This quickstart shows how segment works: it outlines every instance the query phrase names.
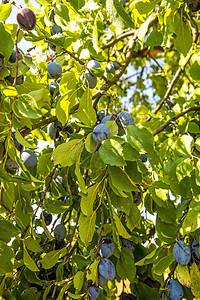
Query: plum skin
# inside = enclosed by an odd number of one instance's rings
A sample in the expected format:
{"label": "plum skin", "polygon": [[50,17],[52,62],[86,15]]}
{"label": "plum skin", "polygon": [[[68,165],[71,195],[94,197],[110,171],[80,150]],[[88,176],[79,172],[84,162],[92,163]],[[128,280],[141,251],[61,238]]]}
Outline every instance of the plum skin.
{"label": "plum skin", "polygon": [[47,212],[48,211],[45,211],[41,212],[40,218],[42,221],[42,214],[46,225],[47,226],[49,226],[51,224],[52,220],[52,214]]}
{"label": "plum skin", "polygon": [[32,10],[31,10],[28,8],[21,8],[20,10],[19,8],[16,18],[18,23],[21,28],[28,31],[34,29],[36,24],[36,17]]}
{"label": "plum skin", "polygon": [[189,263],[191,258],[191,254],[190,247],[183,241],[177,241],[179,242],[175,243],[173,250],[173,254],[176,261],[178,263],[183,266],[188,264]]}
{"label": "plum skin", "polygon": [[83,80],[84,78],[87,82],[87,85],[89,85],[89,88],[92,89],[96,87],[97,83],[97,77],[92,74],[87,70],[83,76]]}
{"label": "plum skin", "polygon": [[100,255],[104,258],[108,258],[113,254],[114,250],[114,244],[111,238],[106,237],[102,239],[100,245]]}
{"label": "plum skin", "polygon": [[64,225],[62,224],[58,224],[54,229],[54,236],[57,241],[61,241],[64,240],[64,239],[66,235],[66,229]]}
{"label": "plum skin", "polygon": [[167,284],[167,286],[169,289],[169,299],[174,300],[178,300],[182,299],[183,295],[184,297],[184,292],[182,287],[178,281],[176,280],[170,279]]}
{"label": "plum skin", "polygon": [[98,61],[94,60],[90,60],[87,64],[87,68],[92,69],[101,68],[101,66]]}
{"label": "plum skin", "polygon": [[47,71],[48,73],[51,77],[56,79],[60,77],[62,73],[62,68],[59,63],[55,62],[50,62],[47,67]]}
{"label": "plum skin", "polygon": [[115,277],[115,267],[113,263],[108,259],[106,258],[102,258],[104,259],[101,259],[98,265],[98,270],[101,275],[106,279],[109,280],[113,280]]}
{"label": "plum skin", "polygon": [[49,88],[51,96],[53,96],[55,92],[55,96],[59,93],[59,86],[56,82],[52,82],[49,84]]}
{"label": "plum skin", "polygon": [[109,127],[105,124],[98,124],[94,129],[92,134],[93,138],[96,142],[102,142],[104,140],[109,138],[110,136],[110,131]]}
{"label": "plum skin", "polygon": [[38,162],[37,161],[37,157],[34,152],[33,152],[29,150],[24,150],[21,155],[21,159],[26,167],[29,168],[34,168],[36,167]]}

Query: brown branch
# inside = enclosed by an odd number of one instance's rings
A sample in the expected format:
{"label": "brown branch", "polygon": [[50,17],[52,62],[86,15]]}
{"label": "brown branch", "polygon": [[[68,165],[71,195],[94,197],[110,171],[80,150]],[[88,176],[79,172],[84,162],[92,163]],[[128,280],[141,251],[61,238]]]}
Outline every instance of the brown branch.
{"label": "brown branch", "polygon": [[159,133],[165,129],[170,123],[176,120],[187,113],[191,111],[200,111],[200,106],[195,106],[197,107],[190,107],[184,110],[180,113],[171,118],[167,121],[161,126],[158,128],[153,132],[153,136],[157,135]]}
{"label": "brown branch", "polygon": [[18,49],[17,45],[18,41],[18,37],[20,30],[20,28],[18,27],[15,38],[15,44],[16,60],[16,65],[15,76],[13,84],[13,87],[17,88],[16,87],[17,82],[18,70]]}
{"label": "brown branch", "polygon": [[23,137],[26,136],[32,132],[30,131],[33,131],[35,129],[40,128],[51,123],[56,121],[57,119],[57,117],[55,116],[53,116],[47,119],[42,120],[37,123],[33,124],[31,130],[30,128],[26,128],[22,129],[21,130],[20,132]]}
{"label": "brown branch", "polygon": [[52,171],[49,176],[49,181],[45,189],[39,202],[37,207],[34,212],[31,220],[27,225],[23,232],[21,236],[22,240],[24,238],[31,224],[34,220],[38,210],[41,205],[42,204],[48,190],[51,184],[52,180],[53,177],[57,167],[57,166],[58,165],[54,166]]}

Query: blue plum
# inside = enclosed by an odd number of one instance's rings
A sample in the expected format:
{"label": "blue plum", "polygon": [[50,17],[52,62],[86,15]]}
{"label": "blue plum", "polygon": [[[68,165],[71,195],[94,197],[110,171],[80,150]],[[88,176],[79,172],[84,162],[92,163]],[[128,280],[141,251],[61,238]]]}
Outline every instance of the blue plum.
{"label": "blue plum", "polygon": [[29,150],[24,150],[21,154],[21,159],[24,164],[27,168],[34,168],[37,166],[38,160],[37,162],[37,157],[34,152],[33,152]]}
{"label": "blue plum", "polygon": [[62,75],[62,68],[59,63],[55,62],[50,62],[47,67],[47,71],[49,75],[53,78],[57,79],[58,78]]}
{"label": "blue plum", "polygon": [[112,61],[111,63],[115,70],[118,70],[120,67],[119,63],[115,62],[117,61]]}
{"label": "blue plum", "polygon": [[65,239],[67,231],[66,230],[65,226],[62,224],[58,224],[54,229],[54,236],[57,241],[61,241]]}
{"label": "blue plum", "polygon": [[141,153],[140,156],[141,161],[143,162],[147,162],[147,155],[143,153]]}
{"label": "blue plum", "polygon": [[102,239],[100,245],[100,255],[104,258],[108,258],[113,254],[114,250],[114,244],[111,238],[106,237]]}
{"label": "blue plum", "polygon": [[47,226],[49,226],[51,224],[52,220],[52,214],[47,212],[48,211],[43,211],[42,213],[41,211],[40,218],[42,221],[42,214],[46,225]]}
{"label": "blue plum", "polygon": [[54,96],[58,95],[59,91],[59,86],[56,82],[52,82],[49,84],[49,88],[51,96],[53,96],[56,95]]}
{"label": "blue plum", "polygon": [[[54,130],[55,132],[54,126],[54,122],[49,126],[48,130],[50,138],[53,139],[54,137]],[[60,122],[58,122],[57,125],[56,137],[57,139],[59,135],[59,131],[61,131],[63,127],[62,128],[62,123]]]}
{"label": "blue plum", "polygon": [[183,288],[182,287],[178,281],[172,279],[168,281],[167,286],[169,289],[169,299],[172,300],[181,300],[183,298],[184,294]]}
{"label": "blue plum", "polygon": [[96,300],[98,298],[100,291],[99,287],[97,287],[94,285],[93,285],[91,280],[87,281],[84,283],[83,290],[84,293],[89,286],[88,293],[88,299],[91,300]]}
{"label": "blue plum", "polygon": [[98,270],[101,275],[106,279],[109,280],[113,280],[115,277],[115,267],[113,263],[108,259],[106,258],[102,258],[104,259],[101,259],[98,265]]}
{"label": "blue plum", "polygon": [[[16,51],[13,51],[13,52],[10,57],[9,60],[10,63],[15,63],[16,61]],[[22,58],[23,58],[21,53],[23,53],[22,50],[18,49],[18,61],[22,60]]]}
{"label": "blue plum", "polygon": [[89,85],[89,88],[92,89],[96,87],[97,83],[97,77],[90,73],[88,69],[85,73],[84,75],[83,73],[83,80],[86,80],[87,81],[86,84]]}
{"label": "blue plum", "polygon": [[112,117],[110,120],[110,115],[108,115],[104,117],[103,118],[101,121],[102,124],[104,124],[109,121],[113,121],[117,119],[113,116]]}
{"label": "blue plum", "polygon": [[192,253],[194,257],[196,260],[200,260],[199,244],[199,240],[195,241],[195,239],[192,244]]}
{"label": "blue plum", "polygon": [[101,68],[101,66],[98,61],[94,60],[90,60],[87,64],[87,68],[92,69]]}
{"label": "blue plum", "polygon": [[97,118],[99,122],[100,120],[100,123],[105,116],[105,110],[101,110],[97,112]]}
{"label": "blue plum", "polygon": [[178,263],[183,266],[188,264],[189,263],[191,258],[191,254],[190,247],[183,241],[179,241],[175,243],[173,250],[173,254],[176,261]]}
{"label": "blue plum", "polygon": [[136,124],[135,123],[133,118],[131,114],[125,111],[121,112],[119,114],[120,121],[121,120],[125,126],[132,125]]}
{"label": "blue plum", "polygon": [[136,250],[135,249],[135,244],[131,241],[124,238],[122,238],[122,246],[127,248],[132,251]]}
{"label": "blue plum", "polygon": [[96,142],[102,142],[104,140],[109,138],[110,136],[110,131],[109,127],[105,124],[98,124],[94,129],[92,134],[93,138]]}
{"label": "blue plum", "polygon": [[104,278],[100,273],[98,276],[98,285],[101,286],[106,286],[108,282],[108,280]]}

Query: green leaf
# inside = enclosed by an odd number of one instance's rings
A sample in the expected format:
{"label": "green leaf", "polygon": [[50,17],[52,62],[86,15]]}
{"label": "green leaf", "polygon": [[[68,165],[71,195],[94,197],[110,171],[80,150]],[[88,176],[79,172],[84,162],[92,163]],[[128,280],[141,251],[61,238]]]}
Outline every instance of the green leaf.
{"label": "green leaf", "polygon": [[80,161],[82,150],[79,155],[77,160],[76,161],[76,165],[75,172],[79,185],[80,188],[82,192],[86,194],[87,193],[85,185],[85,180],[84,182],[83,176],[81,172],[80,165]]}
{"label": "green leaf", "polygon": [[183,221],[182,226],[184,234],[195,231],[197,229],[200,227],[200,221],[199,208],[200,208],[198,204],[196,208],[194,208],[190,209]]}
{"label": "green leaf", "polygon": [[168,256],[163,257],[157,262],[156,263],[153,267],[153,272],[154,272],[159,275],[162,275],[165,271],[172,263],[174,261],[174,257],[172,252],[171,254],[167,255]]}
{"label": "green leaf", "polygon": [[39,271],[39,270],[35,262],[31,257],[26,249],[25,244],[24,246],[23,257],[24,263],[28,269],[29,268],[32,271],[37,272],[35,271]]}
{"label": "green leaf", "polygon": [[147,264],[149,264],[153,262],[154,262],[154,261],[158,254],[158,249],[155,249],[143,258],[135,263],[136,266],[143,266]]}
{"label": "green leaf", "polygon": [[174,17],[174,24],[175,28],[176,38],[174,42],[175,48],[181,53],[185,56],[189,53],[188,52],[192,46],[193,40],[192,34],[192,30],[185,18],[178,13],[176,13]]}
{"label": "green leaf", "polygon": [[17,103],[19,111],[24,117],[32,119],[39,119],[37,118],[41,117],[41,111],[40,111],[34,98],[28,94],[22,94],[21,96],[20,94],[17,100]]}
{"label": "green leaf", "polygon": [[177,164],[176,173],[178,181],[180,182],[184,177],[189,176],[193,169],[193,164],[191,159],[189,158],[187,158],[181,161],[181,162]]}
{"label": "green leaf", "polygon": [[149,47],[154,48],[156,46],[158,46],[162,44],[163,38],[163,37],[162,33],[156,30],[153,30],[148,37],[146,42],[145,43],[146,46],[151,46]]}
{"label": "green leaf", "polygon": [[135,3],[135,7],[141,15],[146,14],[147,14],[153,10],[160,1],[161,0],[147,0],[143,1],[138,1]]}
{"label": "green leaf", "polygon": [[122,145],[123,149],[123,151],[124,159],[128,161],[137,161],[135,160],[139,159],[140,156],[138,151],[132,147],[129,143],[125,142],[127,143],[125,143]]}
{"label": "green leaf", "polygon": [[94,282],[96,281],[98,269],[98,265],[99,261],[97,260],[96,260],[91,264],[90,265],[89,269],[90,271],[91,272],[87,272],[87,276],[86,274],[87,280],[92,280]]}
{"label": "green leaf", "polygon": [[47,211],[49,211],[56,214],[62,213],[68,209],[69,205],[69,204],[66,200],[66,204],[64,201],[57,199],[59,200],[52,199],[54,200],[48,199],[44,201],[44,205]]}
{"label": "green leaf", "polygon": [[189,72],[190,75],[193,80],[198,81],[200,80],[199,74],[200,70],[200,65],[198,60],[195,60],[191,66]]}
{"label": "green leaf", "polygon": [[137,150],[139,152],[149,153],[153,152],[153,147],[154,139],[152,135],[148,129],[144,128],[139,128],[133,125],[129,125],[128,127],[127,125],[127,139],[131,146]]}
{"label": "green leaf", "polygon": [[48,176],[52,170],[53,168],[53,163],[51,159],[52,153],[44,153],[39,156],[38,161],[37,170],[38,174],[45,176]]}
{"label": "green leaf", "polygon": [[84,282],[85,275],[83,271],[79,271],[75,274],[74,279],[74,286],[76,290],[80,291],[82,289]]}
{"label": "green leaf", "polygon": [[0,220],[0,239],[11,239],[11,238],[16,236],[19,235],[20,231],[19,229],[10,222],[6,220]]}
{"label": "green leaf", "polygon": [[132,231],[135,227],[140,228],[140,223],[141,215],[139,210],[136,204],[134,203],[133,203],[129,214],[126,215],[126,217],[127,227]]}
{"label": "green leaf", "polygon": [[134,26],[134,24],[132,21],[130,17],[125,11],[122,5],[119,1],[120,0],[106,0],[106,9],[108,18],[111,24],[112,24],[117,27],[116,28],[118,32],[122,32],[125,29],[130,27],[131,28],[135,27]]}
{"label": "green leaf", "polygon": [[197,267],[196,263],[193,263],[190,269],[190,273],[192,284],[192,292],[194,296],[198,299],[200,299],[200,291],[199,287],[200,277],[200,272],[198,266]]}
{"label": "green leaf", "polygon": [[81,11],[94,11],[100,8],[100,6],[96,3],[97,2],[93,0],[89,0],[81,9]]}
{"label": "green leaf", "polygon": [[122,280],[128,279],[131,282],[133,282],[136,274],[136,267],[134,261],[134,256],[132,252],[127,248],[126,247],[122,247],[122,250],[120,254],[120,258],[117,261],[116,270],[118,274]]}
{"label": "green leaf", "polygon": [[54,250],[49,252],[42,258],[43,259],[39,262],[41,262],[43,268],[45,269],[49,269],[53,267],[58,261],[60,254],[61,254],[61,250]]}
{"label": "green leaf", "polygon": [[187,288],[192,288],[192,283],[188,265],[184,266],[183,266],[179,264],[178,264],[176,268],[176,272],[177,278],[181,285],[182,284],[184,286],[189,287]]}
{"label": "green leaf", "polygon": [[35,240],[29,236],[29,237],[24,240],[24,244],[27,248],[29,250],[35,252],[39,252],[43,251],[42,247],[40,246],[40,242],[39,240]]}
{"label": "green leaf", "polygon": [[22,300],[28,300],[26,299],[33,300],[39,300],[41,296],[41,292],[38,292],[36,287],[31,287],[26,289],[22,292],[21,297]]}
{"label": "green leaf", "polygon": [[93,153],[95,151],[96,147],[96,143],[93,138],[92,136],[92,132],[90,132],[87,137],[85,141],[85,146],[86,150],[90,153]]}
{"label": "green leaf", "polygon": [[10,3],[8,4],[4,4],[0,5],[0,21],[5,21],[9,16],[11,12],[11,5]]}
{"label": "green leaf", "polygon": [[96,199],[96,198],[100,183],[99,183],[92,186],[87,189],[87,195],[82,196],[81,201],[81,209],[84,215],[88,216],[89,218],[93,212],[93,205]]}
{"label": "green leaf", "polygon": [[80,237],[83,243],[85,243],[87,248],[88,243],[90,243],[93,237],[95,231],[96,213],[93,213],[92,216],[88,217],[82,213],[80,214],[79,223],[79,231]]}
{"label": "green leaf", "polygon": [[14,264],[14,253],[10,246],[8,246],[2,241],[0,241],[0,274],[1,276],[6,274],[7,273],[12,273]]}
{"label": "green leaf", "polygon": [[92,127],[95,125],[96,121],[96,113],[92,105],[92,95],[90,89],[89,91],[89,87],[86,87],[86,89],[82,96],[80,100],[78,111],[74,116],[76,117],[87,126]]}
{"label": "green leaf", "polygon": [[[121,221],[113,209],[113,207],[111,210],[113,219],[117,232],[118,235],[122,236],[122,237],[127,239],[131,238],[130,234],[127,232]],[[110,207],[111,209],[111,206]]]}
{"label": "green leaf", "polygon": [[93,30],[93,44],[94,48],[98,54],[99,49],[98,44],[98,33],[97,20],[97,16],[94,21]]}
{"label": "green leaf", "polygon": [[[69,14],[69,10],[67,6],[68,5],[63,4],[59,4],[55,6],[55,15],[56,13],[55,20],[56,24],[60,25],[60,26],[64,25],[68,25],[69,20],[70,22]],[[57,16],[57,14],[60,18],[58,23]]]}
{"label": "green leaf", "polygon": [[7,25],[5,25],[2,23],[0,23],[0,32],[1,40],[5,42],[2,43],[1,41],[0,46],[0,53],[5,56],[5,61],[8,61],[9,58],[12,53],[14,45],[13,39],[12,38],[10,34],[6,31],[7,27]]}
{"label": "green leaf", "polygon": [[106,164],[108,164],[112,166],[124,166],[126,163],[124,159],[123,150],[122,145],[121,147],[120,143],[113,139],[108,139],[103,142],[99,150],[99,154],[101,158],[104,162]]}
{"label": "green leaf", "polygon": [[125,171],[121,168],[113,166],[108,166],[108,168],[109,176],[111,180],[113,185],[118,189],[126,192],[133,191],[137,191],[138,188],[137,187],[135,184]]}
{"label": "green leaf", "polygon": [[18,130],[15,132],[15,136],[18,142],[22,145],[26,147],[31,149],[35,149],[35,146],[33,146],[24,138],[23,137]]}
{"label": "green leaf", "polygon": [[175,144],[175,148],[178,154],[184,157],[185,156],[190,157],[191,155],[191,148],[193,144],[193,138],[191,136],[187,135],[183,135],[179,138],[178,138]]}
{"label": "green leaf", "polygon": [[72,166],[76,161],[76,160],[78,157],[82,147],[83,141],[78,139],[74,139],[60,145],[55,149],[53,153],[54,165],[60,164],[60,165],[64,167],[68,166]]}
{"label": "green leaf", "polygon": [[64,126],[68,120],[69,116],[70,97],[71,98],[73,96],[74,92],[75,91],[69,90],[66,94],[61,97],[60,98],[57,104],[56,109],[56,115],[58,119],[62,124]]}

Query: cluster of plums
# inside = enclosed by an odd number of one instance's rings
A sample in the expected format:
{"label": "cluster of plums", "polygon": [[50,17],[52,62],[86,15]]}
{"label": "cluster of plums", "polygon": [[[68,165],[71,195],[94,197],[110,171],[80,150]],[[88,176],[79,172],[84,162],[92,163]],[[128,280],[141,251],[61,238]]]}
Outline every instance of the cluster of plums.
{"label": "cluster of plums", "polygon": [[110,136],[110,130],[108,126],[107,127],[106,122],[111,121],[115,121],[118,126],[118,135],[122,135],[125,133],[124,128],[124,126],[133,125],[134,125],[134,120],[131,114],[125,111],[119,113],[117,118],[114,116],[111,117],[110,115],[105,116],[105,111],[103,110],[101,110],[97,112],[98,121],[101,122],[94,128],[93,133],[93,138],[95,141],[100,143],[101,142],[104,140],[109,138]]}
{"label": "cluster of plums", "polygon": [[[173,254],[176,262],[181,265],[184,266],[188,265],[190,263],[192,254],[193,254],[193,256],[196,261],[200,261],[199,244],[199,240],[194,240],[192,244],[192,252],[189,246],[183,241],[179,241],[175,243],[173,250]],[[169,289],[169,299],[173,300],[176,299],[182,299],[184,295],[184,292],[182,287],[180,283],[176,280],[170,279],[172,280],[169,280],[167,285]]]}

